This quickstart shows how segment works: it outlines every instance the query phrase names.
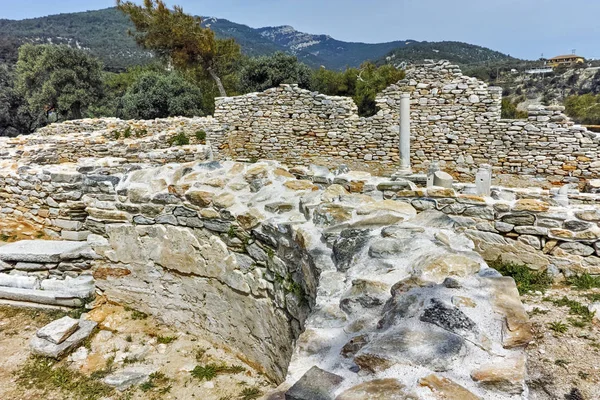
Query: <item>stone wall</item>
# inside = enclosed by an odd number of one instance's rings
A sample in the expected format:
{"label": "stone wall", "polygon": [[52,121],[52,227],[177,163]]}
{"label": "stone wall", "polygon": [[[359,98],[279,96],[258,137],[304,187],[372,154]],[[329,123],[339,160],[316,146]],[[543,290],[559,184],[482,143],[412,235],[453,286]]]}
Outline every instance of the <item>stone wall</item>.
{"label": "stone wall", "polygon": [[444,61],[409,68],[406,79],[389,87],[376,97],[380,110],[375,116],[364,118],[357,115],[356,105],[348,98],[327,96],[288,85],[238,97],[217,99],[215,119],[222,123],[227,132],[211,139],[219,146],[223,157],[276,159],[290,165],[315,164],[334,166],[342,163],[356,169],[382,174],[392,173],[398,164],[399,105],[401,93],[411,93],[412,121],[411,153],[415,170],[425,170],[431,161],[440,161],[460,179],[471,179],[479,163],[492,163],[495,173],[516,173],[547,177],[552,182],[575,182],[582,178],[598,177],[600,165],[596,160],[600,141],[595,134],[573,124],[562,112],[564,108],[556,106],[531,108],[527,120],[500,120],[501,88],[489,87],[484,82],[463,75],[458,67]]}
{"label": "stone wall", "polygon": [[[114,118],[76,120],[47,126],[32,135],[13,138],[0,137],[0,162],[18,160],[22,162],[45,165],[75,162],[85,158],[103,158],[110,157],[118,159],[122,162],[149,162],[158,164],[204,160],[210,157],[210,150],[205,141],[196,139],[196,131],[209,132],[214,135],[222,129],[212,117],[198,118],[181,118],[180,117],[145,121],[125,121]],[[182,133],[189,141],[190,145],[175,145],[172,138]]]}
{"label": "stone wall", "polygon": [[[150,121],[122,121],[115,118],[73,121],[47,126],[34,135],[0,139],[0,161],[19,158],[38,164],[74,162],[83,157],[116,157],[131,162],[148,162],[159,164],[200,160],[209,158],[254,160],[263,159],[278,160],[288,165],[307,165],[312,163],[332,167],[343,163],[355,170],[368,171],[378,175],[392,174],[399,164],[399,103],[401,93],[411,93],[411,158],[415,170],[424,171],[433,160],[462,181],[471,180],[478,166],[484,163],[492,164],[494,173],[542,177],[553,184],[581,182],[599,176],[600,164],[597,160],[600,141],[597,134],[575,125],[563,113],[563,108],[558,106],[532,107],[526,120],[504,120],[500,118],[501,89],[487,86],[484,82],[463,75],[457,67],[445,62],[432,63],[409,68],[405,79],[387,88],[377,95],[378,113],[370,117],[358,117],[356,104],[350,98],[329,96],[301,89],[294,85],[284,85],[258,93],[216,99],[215,117],[158,119]],[[190,141],[190,146],[173,145],[172,138],[183,133]],[[206,132],[206,140],[196,138],[196,132]]]}

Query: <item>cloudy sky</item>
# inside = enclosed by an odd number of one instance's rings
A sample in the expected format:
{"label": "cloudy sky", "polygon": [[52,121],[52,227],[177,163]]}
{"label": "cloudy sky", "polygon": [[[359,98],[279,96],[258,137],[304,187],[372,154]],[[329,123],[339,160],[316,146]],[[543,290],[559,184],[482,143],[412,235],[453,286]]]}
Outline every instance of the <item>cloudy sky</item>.
{"label": "cloudy sky", "polygon": [[[547,57],[568,53],[575,48],[578,54],[589,58],[600,58],[600,0],[210,0],[167,0],[167,4],[179,4],[189,13],[225,18],[254,27],[285,25],[291,25],[299,30],[311,33],[323,33],[344,41],[378,42],[407,39],[434,41],[455,40],[485,46],[520,58],[537,59],[543,54]],[[36,17],[51,14],[105,8],[115,5],[114,0],[62,0],[55,2],[44,0],[0,0],[0,18],[19,19]]]}

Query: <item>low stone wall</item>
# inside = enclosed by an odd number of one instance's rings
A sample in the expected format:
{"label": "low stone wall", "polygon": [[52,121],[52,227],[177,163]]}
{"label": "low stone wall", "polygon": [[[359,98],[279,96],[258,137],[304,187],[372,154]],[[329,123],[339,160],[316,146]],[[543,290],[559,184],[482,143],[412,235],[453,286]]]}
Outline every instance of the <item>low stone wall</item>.
{"label": "low stone wall", "polygon": [[85,242],[69,242],[35,241],[30,240],[17,242],[0,248],[0,299],[21,302],[35,303],[52,306],[81,307],[95,295],[94,281],[91,275],[92,260],[97,256]]}
{"label": "low stone wall", "polygon": [[[115,118],[79,120],[50,125],[31,135],[12,138],[0,137],[0,162],[4,161],[8,162],[18,159],[22,162],[45,165],[76,162],[84,158],[116,158],[128,163],[145,162],[160,164],[171,162],[205,161],[211,153],[210,147],[205,146],[206,141],[197,139],[196,132],[209,132],[213,135],[222,130],[212,117],[206,118],[172,118],[143,121],[123,121]],[[183,134],[189,141],[190,145],[183,145],[172,142],[175,136]]]}

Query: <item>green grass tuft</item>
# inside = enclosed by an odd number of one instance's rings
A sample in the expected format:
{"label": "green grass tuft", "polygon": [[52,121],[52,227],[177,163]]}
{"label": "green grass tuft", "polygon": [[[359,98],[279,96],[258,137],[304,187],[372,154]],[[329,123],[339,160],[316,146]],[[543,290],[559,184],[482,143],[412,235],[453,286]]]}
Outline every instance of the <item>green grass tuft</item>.
{"label": "green grass tuft", "polygon": [[548,328],[553,331],[557,333],[563,333],[567,332],[568,328],[568,326],[562,322],[558,321],[557,321],[549,324],[548,323]]}
{"label": "green grass tuft", "polygon": [[136,320],[144,320],[148,318],[148,315],[142,312],[135,310],[131,310],[131,319]]}
{"label": "green grass tuft", "polygon": [[568,283],[573,286],[577,289],[582,290],[586,290],[594,288],[600,288],[600,276],[592,276],[586,273],[585,274],[578,276],[573,277],[568,280]]}
{"label": "green grass tuft", "polygon": [[107,397],[114,393],[114,389],[98,380],[93,377],[88,377],[54,361],[43,357],[31,356],[22,368],[16,372],[16,380],[19,385],[29,389],[33,388],[45,391],[52,390],[57,390],[65,394],[65,398],[70,396],[79,400],[96,400]]}
{"label": "green grass tuft", "polygon": [[167,344],[171,343],[177,339],[177,337],[175,336],[159,336],[161,335],[157,336],[157,342],[160,344]]}
{"label": "green grass tuft", "polygon": [[243,400],[254,400],[259,398],[262,394],[262,393],[258,388],[255,387],[251,388],[244,388],[240,394],[240,399]]}
{"label": "green grass tuft", "polygon": [[199,130],[195,132],[195,136],[198,141],[205,141],[206,139],[206,132],[202,130]]}
{"label": "green grass tuft", "polygon": [[514,279],[520,294],[522,295],[526,293],[539,291],[543,293],[550,287],[553,281],[552,277],[547,274],[546,271],[534,271],[525,265],[521,264],[507,263],[498,260],[488,263],[490,267],[495,269],[503,275],[512,277]]}
{"label": "green grass tuft", "polygon": [[174,145],[178,146],[189,145],[190,141],[188,137],[184,132],[180,132],[169,140],[169,144],[172,146]]}
{"label": "green grass tuft", "polygon": [[569,313],[572,315],[576,315],[580,318],[582,322],[587,323],[591,323],[595,314],[594,312],[590,312],[587,306],[585,306],[578,302],[577,301],[568,299],[565,295],[560,299],[551,301],[557,306],[565,306],[569,308]]}
{"label": "green grass tuft", "polygon": [[220,364],[210,363],[203,366],[199,365],[194,368],[191,372],[192,376],[197,379],[210,381],[220,374],[237,374],[246,371],[244,367],[237,365],[232,366],[228,366],[225,364]]}
{"label": "green grass tuft", "polygon": [[140,385],[140,389],[144,392],[150,391],[154,389],[161,394],[166,394],[171,390],[172,386],[166,384],[169,382],[169,378],[165,374],[161,372],[157,372],[150,374],[149,378],[147,381]]}

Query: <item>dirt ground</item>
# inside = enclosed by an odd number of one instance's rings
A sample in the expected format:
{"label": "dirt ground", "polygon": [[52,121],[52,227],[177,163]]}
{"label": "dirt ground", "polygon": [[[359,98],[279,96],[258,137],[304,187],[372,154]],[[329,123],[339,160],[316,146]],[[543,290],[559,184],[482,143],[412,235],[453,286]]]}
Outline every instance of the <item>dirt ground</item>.
{"label": "dirt ground", "polygon": [[[28,341],[40,327],[64,315],[62,311],[31,309],[0,305],[0,399],[5,400],[160,400],[178,399],[227,400],[253,400],[273,388],[268,380],[230,353],[186,332],[175,331],[141,313],[111,304],[104,304],[89,313],[89,318],[98,321],[100,327],[86,345],[81,347],[58,364],[45,359],[31,357]],[[105,385],[101,380],[107,375],[125,369],[135,369],[153,373],[150,380],[122,392]],[[203,372],[217,369],[216,376],[203,379],[193,376],[192,372],[198,365]]]}
{"label": "dirt ground", "polygon": [[[552,288],[544,294],[539,293],[523,295],[522,299],[533,323],[536,341],[527,347],[530,400],[581,400],[600,400],[600,322],[597,315],[592,322],[584,321],[590,317],[585,311],[591,302],[600,300],[600,289],[576,290],[569,287]],[[586,308],[580,310],[577,303]]]}

